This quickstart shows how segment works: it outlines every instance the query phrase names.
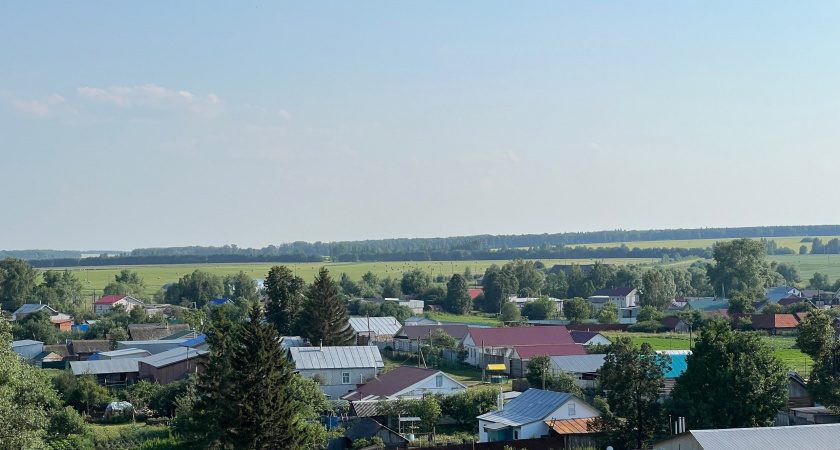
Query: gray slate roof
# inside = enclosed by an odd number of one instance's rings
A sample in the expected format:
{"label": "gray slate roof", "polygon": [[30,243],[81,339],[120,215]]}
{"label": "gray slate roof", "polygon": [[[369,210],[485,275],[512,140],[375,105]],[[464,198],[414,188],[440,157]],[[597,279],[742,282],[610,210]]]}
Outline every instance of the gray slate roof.
{"label": "gray slate roof", "polygon": [[398,332],[402,326],[396,318],[391,316],[386,317],[372,317],[368,318],[364,317],[355,317],[349,319],[349,324],[357,334],[364,333],[373,332],[380,336],[392,336]]}
{"label": "gray slate roof", "polygon": [[590,354],[586,355],[555,356],[551,357],[552,367],[557,370],[562,370],[566,372],[583,373],[595,373],[604,363],[605,355],[601,354]]}
{"label": "gray slate roof", "polygon": [[529,389],[505,405],[503,409],[484,414],[476,417],[481,420],[509,426],[519,426],[538,421],[542,421],[550,414],[575,396],[571,394],[554,392],[537,389]]}
{"label": "gray slate roof", "polygon": [[183,347],[179,347],[158,354],[146,357],[139,361],[157,368],[164,367],[179,362],[194,358],[209,353],[209,351],[203,350],[199,350]]}
{"label": "gray slate roof", "polygon": [[305,339],[300,336],[282,336],[281,347],[283,349],[294,347],[303,347],[307,345]]}
{"label": "gray slate roof", "polygon": [[58,311],[52,308],[45,304],[24,304],[12,313],[13,315],[22,314],[27,314],[35,312],[41,309],[47,309],[51,314],[58,313]]}
{"label": "gray slate roof", "polygon": [[152,323],[150,324],[128,324],[128,332],[131,340],[137,341],[158,340],[165,338],[179,332],[189,330],[189,324],[166,324]]}
{"label": "gray slate roof", "polygon": [[82,375],[86,373],[97,374],[127,373],[134,372],[138,372],[138,363],[139,359],[125,358],[126,359],[108,360],[82,361],[70,361],[70,367],[75,375]]}
{"label": "gray slate roof", "polygon": [[14,348],[27,346],[32,345],[36,345],[40,344],[43,345],[43,342],[39,341],[31,340],[26,339],[28,340],[20,340],[11,342],[11,347]]}
{"label": "gray slate roof", "polygon": [[707,430],[695,430],[689,431],[704,450],[728,450],[732,449],[747,450],[771,450],[775,449],[794,450],[827,449],[840,449],[840,424],[822,424],[818,425],[789,426]]}
{"label": "gray slate roof", "polygon": [[295,347],[289,348],[290,356],[295,363],[298,370],[315,369],[335,369],[384,367],[384,363],[378,348],[374,346],[339,346],[335,347]]}

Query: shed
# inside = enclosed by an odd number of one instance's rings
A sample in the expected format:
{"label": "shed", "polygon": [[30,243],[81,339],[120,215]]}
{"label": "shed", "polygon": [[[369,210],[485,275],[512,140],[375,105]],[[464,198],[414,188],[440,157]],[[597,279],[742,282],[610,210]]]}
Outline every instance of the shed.
{"label": "shed", "polygon": [[125,385],[133,382],[137,380],[139,359],[119,359],[115,360],[77,361],[70,361],[70,367],[76,377],[87,374],[93,374],[99,383],[107,386],[114,385]]}
{"label": "shed", "polygon": [[169,340],[161,340],[139,341],[118,341],[117,349],[133,348],[146,350],[153,355],[167,351],[178,347],[188,340],[186,339],[173,339]]}
{"label": "shed", "polygon": [[409,442],[408,440],[393,430],[368,417],[362,419],[352,427],[345,431],[344,436],[351,442],[361,439],[369,439],[375,436],[383,440],[387,449],[407,449]]}
{"label": "shed", "polygon": [[41,353],[43,350],[44,343],[39,341],[31,340],[18,340],[11,343],[12,351],[24,359],[31,360]]}
{"label": "shed", "polygon": [[171,350],[147,357],[139,360],[138,365],[139,379],[166,385],[188,373],[199,372],[203,372],[204,368],[201,358],[209,352],[204,350],[198,350],[187,347],[178,347]]}

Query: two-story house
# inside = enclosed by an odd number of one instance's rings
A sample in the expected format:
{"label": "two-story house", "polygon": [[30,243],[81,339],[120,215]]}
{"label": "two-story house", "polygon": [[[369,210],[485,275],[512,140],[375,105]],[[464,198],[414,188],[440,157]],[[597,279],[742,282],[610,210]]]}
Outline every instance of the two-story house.
{"label": "two-story house", "polygon": [[142,307],[143,303],[140,301],[128,295],[107,295],[94,302],[94,313],[100,315],[111,310],[115,306],[119,305],[124,307],[126,311],[130,311],[135,307]]}
{"label": "two-story house", "polygon": [[628,287],[621,287],[617,288],[606,288],[597,290],[593,295],[586,299],[598,309],[602,308],[605,303],[611,302],[617,305],[619,309],[628,308],[633,308],[639,305],[639,292],[636,288]]}

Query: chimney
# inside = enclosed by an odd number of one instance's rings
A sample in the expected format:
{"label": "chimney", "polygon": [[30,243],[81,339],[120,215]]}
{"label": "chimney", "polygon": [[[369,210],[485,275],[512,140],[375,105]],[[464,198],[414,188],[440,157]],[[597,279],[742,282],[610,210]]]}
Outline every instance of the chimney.
{"label": "chimney", "polygon": [[322,352],[323,352],[323,340],[320,341],[319,351]]}

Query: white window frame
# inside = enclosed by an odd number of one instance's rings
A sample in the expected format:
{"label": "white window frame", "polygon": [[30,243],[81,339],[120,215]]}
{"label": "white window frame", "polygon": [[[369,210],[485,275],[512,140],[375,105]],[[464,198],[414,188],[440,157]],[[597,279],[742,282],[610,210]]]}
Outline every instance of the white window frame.
{"label": "white window frame", "polygon": [[351,384],[351,381],[350,372],[342,372],[342,384]]}
{"label": "white window frame", "polygon": [[435,383],[436,387],[442,387],[443,385],[443,375],[441,374],[437,374],[436,377]]}
{"label": "white window frame", "polygon": [[569,403],[568,406],[568,413],[570,417],[575,415],[576,413],[576,404],[574,403]]}

